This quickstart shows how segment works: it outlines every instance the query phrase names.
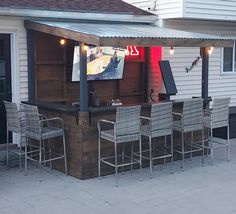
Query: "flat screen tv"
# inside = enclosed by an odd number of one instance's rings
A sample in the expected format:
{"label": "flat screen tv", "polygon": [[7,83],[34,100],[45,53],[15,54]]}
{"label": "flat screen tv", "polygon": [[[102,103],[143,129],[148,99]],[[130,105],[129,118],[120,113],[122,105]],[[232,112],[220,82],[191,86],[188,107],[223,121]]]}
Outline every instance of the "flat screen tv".
{"label": "flat screen tv", "polygon": [[[87,79],[90,80],[103,80],[122,79],[123,77],[124,64],[125,54],[125,49],[112,47],[90,47],[89,45],[87,52]],[[72,81],[80,81],[80,50],[79,46],[75,46],[74,49],[73,63],[72,76]]]}

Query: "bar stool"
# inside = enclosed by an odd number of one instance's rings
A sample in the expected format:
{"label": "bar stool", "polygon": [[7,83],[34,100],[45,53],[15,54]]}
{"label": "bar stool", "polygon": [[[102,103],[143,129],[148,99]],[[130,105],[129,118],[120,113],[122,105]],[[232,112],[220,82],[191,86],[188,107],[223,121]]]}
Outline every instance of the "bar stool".
{"label": "bar stool", "polygon": [[[142,148],[141,147],[141,139],[140,120],[140,116],[141,106],[134,106],[130,107],[117,107],[116,114],[116,120],[115,122],[107,120],[99,120],[97,125],[98,127],[98,135],[99,133],[98,142],[98,176],[100,179],[101,173],[101,162],[115,168],[116,187],[118,184],[118,168],[126,166],[131,166],[134,164],[139,164],[140,168],[140,174],[142,177],[142,162],[141,155],[139,159],[138,159],[124,155],[124,149],[121,155],[118,155],[117,149],[118,145],[131,144],[136,141],[140,142],[139,143],[139,152],[141,153]],[[101,157],[101,139],[111,142],[114,146],[114,156]],[[109,124],[113,126],[113,128],[108,130],[102,130],[102,124]],[[124,162],[126,157],[129,161]]]}
{"label": "bar stool", "polygon": [[[204,143],[204,148],[210,150],[211,154],[211,165],[213,165],[214,151],[216,149],[218,149],[226,147],[227,149],[227,159],[229,162],[230,158],[230,151],[229,130],[229,110],[230,98],[228,97],[226,98],[215,98],[213,102],[213,108],[209,110],[205,110],[204,122],[204,126],[209,129],[208,133],[208,137],[207,141],[208,143],[206,146]],[[213,129],[217,128],[221,128],[219,127],[226,127],[227,129],[227,138],[226,142],[223,142],[216,139],[213,139]]]}
{"label": "bar stool", "polygon": [[[25,171],[27,174],[27,160],[36,161],[39,163],[40,167],[41,174],[42,176],[42,163],[45,163],[54,161],[60,159],[64,159],[64,163],[65,173],[67,176],[67,170],[66,147],[65,142],[64,125],[63,121],[60,117],[40,120],[40,115],[38,112],[38,107],[24,104],[22,104],[22,108],[25,115],[25,135],[28,141],[30,138],[39,142],[39,153],[33,154],[32,154],[31,150],[29,153],[27,150],[27,145],[26,143],[25,152]],[[62,154],[55,152],[49,151],[49,158],[46,158],[45,152],[43,148],[43,144],[47,139],[50,144],[49,140],[58,137],[62,137],[63,143],[63,154]],[[33,157],[38,156],[38,160],[37,160]],[[44,158],[42,160],[42,156],[43,154]],[[57,121],[57,125],[56,127],[56,123]],[[55,124],[52,123],[54,122]]]}
{"label": "bar stool", "polygon": [[[174,149],[174,151],[182,155],[182,171],[184,171],[184,166],[185,154],[191,154],[191,158],[192,157],[192,153],[202,151],[202,165],[204,165],[204,151],[203,147],[204,143],[204,136],[203,115],[203,100],[200,98],[195,98],[193,99],[189,99],[184,101],[183,104],[183,112],[181,113],[173,112],[174,118],[173,129],[178,132],[181,132],[181,147],[179,150],[178,148]],[[201,131],[201,147],[198,146],[193,143],[193,132],[197,131]],[[189,133],[187,132],[191,132],[191,142],[189,143],[186,142],[186,133]]]}
{"label": "bar stool", "polygon": [[[20,171],[22,167],[21,161],[23,154],[24,156],[24,151],[22,151],[22,142],[24,135],[24,122],[21,114],[23,113],[18,110],[17,104],[12,102],[4,101],[5,111],[6,109],[7,127],[7,165],[9,168],[9,152],[15,153],[15,154],[19,155],[19,167]],[[12,147],[14,148],[9,148],[9,132],[15,133],[19,134],[21,139],[20,140],[18,148]]]}
{"label": "bar stool", "polygon": [[[173,173],[173,125],[172,106],[172,102],[168,102],[170,103],[153,104],[151,108],[151,117],[141,117],[142,120],[147,121],[147,124],[143,125],[142,126],[141,131],[142,129],[142,135],[149,138],[149,156],[145,156],[145,151],[142,151],[143,154],[141,158],[148,159],[150,163],[150,178],[153,178],[152,177],[153,160],[164,159],[164,163],[166,160],[166,158],[171,158],[171,173]],[[160,149],[155,149],[154,144],[155,142],[152,140],[155,138],[161,137],[164,136],[165,138],[164,151],[158,150]],[[171,136],[170,148],[170,152],[168,153],[167,151],[167,147],[166,136],[169,136],[167,135]],[[160,153],[162,155],[157,155]]]}

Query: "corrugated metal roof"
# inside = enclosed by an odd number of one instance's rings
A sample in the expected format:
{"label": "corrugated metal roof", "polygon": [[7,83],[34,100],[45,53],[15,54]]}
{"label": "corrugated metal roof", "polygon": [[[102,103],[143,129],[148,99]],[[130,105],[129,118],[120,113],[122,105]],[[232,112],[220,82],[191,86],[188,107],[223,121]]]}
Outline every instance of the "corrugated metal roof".
{"label": "corrugated metal roof", "polygon": [[[151,25],[133,24],[115,24],[93,23],[73,23],[63,22],[41,21],[34,22],[30,24],[34,23],[40,28],[39,26],[49,27],[50,28],[63,29],[67,31],[90,36],[97,39],[96,41],[101,43],[100,45],[106,45],[106,43],[115,43],[116,40],[120,45],[121,39],[125,44],[125,40],[133,44],[132,42],[137,43],[144,46],[153,46],[157,41],[157,45],[167,45],[180,46],[181,43],[184,46],[197,46],[199,47],[205,45],[223,46],[226,44],[232,43],[232,38],[228,37],[224,37],[194,32],[189,32],[172,29],[164,28],[159,27]],[[180,45],[176,45],[178,40],[183,40],[185,41],[178,44]],[[31,28],[26,23],[26,27]],[[37,30],[36,25],[33,30]],[[233,46],[231,44],[225,46]],[[93,44],[98,45],[100,44]]]}

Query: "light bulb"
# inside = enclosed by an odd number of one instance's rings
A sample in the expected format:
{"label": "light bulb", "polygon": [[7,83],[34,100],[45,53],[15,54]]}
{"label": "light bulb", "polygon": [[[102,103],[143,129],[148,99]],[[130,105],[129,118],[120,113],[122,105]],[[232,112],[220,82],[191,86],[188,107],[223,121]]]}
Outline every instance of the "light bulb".
{"label": "light bulb", "polygon": [[85,52],[86,51],[88,50],[88,46],[86,45],[85,44],[83,48]]}
{"label": "light bulb", "polygon": [[172,45],[170,49],[170,54],[173,55],[174,53],[174,49]]}
{"label": "light bulb", "polygon": [[214,49],[214,47],[212,45],[209,49],[208,47],[208,54],[211,55]]}
{"label": "light bulb", "polygon": [[62,46],[65,45],[66,41],[65,39],[60,39],[60,43]]}

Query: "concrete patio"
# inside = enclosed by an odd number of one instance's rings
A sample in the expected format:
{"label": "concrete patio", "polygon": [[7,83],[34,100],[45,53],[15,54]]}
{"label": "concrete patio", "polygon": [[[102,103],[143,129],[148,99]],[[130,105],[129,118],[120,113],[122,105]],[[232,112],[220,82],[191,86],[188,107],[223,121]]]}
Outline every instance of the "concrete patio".
{"label": "concrete patio", "polygon": [[184,173],[180,169],[181,161],[174,162],[174,175],[169,174],[169,164],[165,167],[155,166],[153,175],[153,179],[149,179],[148,168],[144,169],[143,181],[139,180],[139,171],[129,172],[120,175],[120,187],[114,187],[114,175],[106,176],[100,180],[93,179],[82,181],[47,168],[43,172],[43,182],[38,181],[40,175],[38,167],[30,164],[28,176],[24,176],[24,172],[19,172],[17,167],[9,169],[1,166],[0,173],[0,214],[45,214],[49,213],[62,214],[126,214],[130,213],[139,214],[139,213],[146,214],[152,213],[163,214],[171,213],[178,214],[236,214],[236,140],[231,140],[232,144],[231,153],[231,161],[227,163],[225,150],[220,150],[215,152],[215,159],[214,166],[210,167],[210,157],[206,159],[205,167],[201,167],[201,158],[195,156],[192,161],[186,160],[186,169]]}

